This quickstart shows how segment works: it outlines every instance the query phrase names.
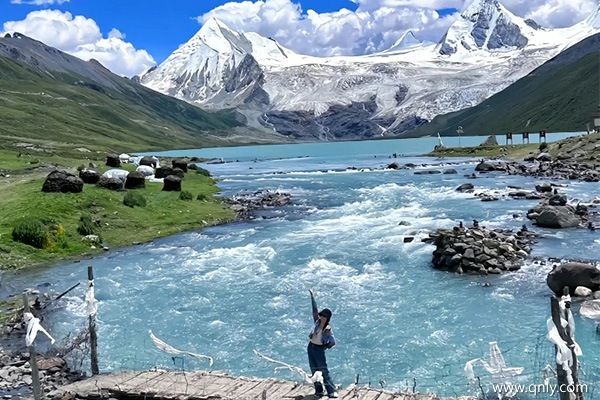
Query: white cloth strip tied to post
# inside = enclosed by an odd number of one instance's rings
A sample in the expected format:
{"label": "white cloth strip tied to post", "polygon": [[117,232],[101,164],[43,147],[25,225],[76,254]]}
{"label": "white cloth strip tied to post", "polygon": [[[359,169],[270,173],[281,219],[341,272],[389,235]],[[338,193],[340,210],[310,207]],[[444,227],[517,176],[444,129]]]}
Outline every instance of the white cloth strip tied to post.
{"label": "white cloth strip tied to post", "polygon": [[160,349],[170,354],[179,355],[187,355],[195,358],[202,359],[208,359],[210,367],[214,366],[213,365],[213,358],[209,356],[194,353],[186,351],[182,351],[175,348],[169,345],[156,337],[150,329],[149,334],[154,344]]}
{"label": "white cloth strip tied to post", "polygon": [[26,312],[24,315],[24,320],[27,325],[26,344],[28,347],[33,345],[33,344],[39,331],[40,332],[44,333],[50,340],[53,345],[55,340],[41,325],[39,319],[33,316],[33,314]]}
{"label": "white cloth strip tied to post", "polygon": [[[505,385],[505,387],[511,387],[513,378],[523,373],[524,368],[520,367],[507,367],[503,356],[496,342],[489,342],[490,350],[490,358],[489,362],[480,358],[468,361],[465,365],[464,369],[468,379],[471,383],[475,378],[473,367],[477,364],[481,365],[492,377],[492,382],[497,385]],[[510,397],[516,395],[516,389],[514,392],[504,393],[498,393],[499,400],[504,395]]]}
{"label": "white cloth strip tied to post", "polygon": [[256,350],[253,351],[259,357],[267,361],[280,365],[280,367],[275,368],[275,371],[286,369],[296,373],[302,378],[305,383],[312,384],[318,382],[322,384],[324,383],[321,371],[316,371],[312,376],[305,372],[302,368],[273,359],[262,354]]}
{"label": "white cloth strip tied to post", "polygon": [[[560,335],[559,331],[552,318],[547,319],[547,331],[548,329],[547,339],[551,342],[556,345],[556,361],[562,368],[565,372],[568,384],[573,385],[574,383],[572,369],[573,367],[578,368],[574,366],[573,353],[577,356],[581,356],[583,354],[581,349],[575,340],[575,325],[571,309],[566,307],[566,303],[571,301],[569,294],[561,297],[559,303],[559,307],[561,312],[560,321],[563,329],[570,325],[570,336],[574,344],[572,353],[566,341],[564,341]],[[570,392],[569,396],[571,400],[574,400],[576,397],[575,393]],[[563,318],[564,313],[566,313],[567,319]]]}
{"label": "white cloth strip tied to post", "polygon": [[573,315],[570,306],[568,309],[566,306],[566,302],[571,303],[571,299],[570,295],[564,295],[559,302],[560,310],[566,312],[568,325],[570,329],[570,336],[573,342],[574,348],[574,352],[577,357],[583,355],[582,350],[578,344],[575,340],[575,324]]}
{"label": "white cloth strip tied to post", "polygon": [[98,308],[98,302],[95,298],[94,286],[94,282],[95,281],[91,280],[90,285],[87,292],[86,291],[85,300],[86,308],[88,315],[89,316],[93,316],[97,314]]}

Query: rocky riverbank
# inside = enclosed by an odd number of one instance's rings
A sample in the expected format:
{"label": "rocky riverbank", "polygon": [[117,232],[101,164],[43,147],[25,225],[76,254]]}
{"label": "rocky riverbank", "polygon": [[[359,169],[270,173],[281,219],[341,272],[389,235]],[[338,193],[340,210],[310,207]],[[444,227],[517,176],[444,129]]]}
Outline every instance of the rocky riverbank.
{"label": "rocky riverbank", "polygon": [[522,163],[511,161],[483,161],[476,166],[475,170],[479,172],[500,172],[509,175],[518,175],[539,178],[546,178],[568,180],[580,180],[588,182],[600,182],[600,164],[592,163],[585,163],[563,160],[555,160],[547,153],[541,153],[536,156],[532,154],[531,157],[526,158],[527,162]]}
{"label": "rocky riverbank", "polygon": [[[26,352],[22,352],[17,354],[8,354],[0,345],[0,396],[5,399],[9,399],[15,395],[27,395],[32,393],[32,370],[30,362],[30,354]],[[86,376],[77,372],[70,371],[65,360],[59,357],[37,357],[37,364],[43,394],[49,393],[64,385],[83,379]]]}

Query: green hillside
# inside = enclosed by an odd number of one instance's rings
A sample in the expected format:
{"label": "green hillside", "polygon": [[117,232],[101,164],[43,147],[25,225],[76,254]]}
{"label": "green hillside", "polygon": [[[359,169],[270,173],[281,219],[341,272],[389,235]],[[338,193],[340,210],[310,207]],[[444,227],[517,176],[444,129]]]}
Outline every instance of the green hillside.
{"label": "green hillside", "polygon": [[227,144],[233,129],[242,125],[239,115],[231,111],[210,113],[182,101],[160,94],[130,80],[114,75],[95,61],[85,62],[23,36],[0,38],[0,142],[42,141],[55,143],[60,146],[72,145],[120,151],[198,147]]}
{"label": "green hillside", "polygon": [[447,136],[456,135],[457,126],[462,126],[466,135],[482,135],[529,131],[534,132],[542,130],[555,132],[568,131],[583,131],[591,120],[592,113],[597,111],[600,101],[600,34],[596,34],[573,46],[507,88],[474,107],[457,112],[438,116],[409,135],[420,136],[440,133]]}

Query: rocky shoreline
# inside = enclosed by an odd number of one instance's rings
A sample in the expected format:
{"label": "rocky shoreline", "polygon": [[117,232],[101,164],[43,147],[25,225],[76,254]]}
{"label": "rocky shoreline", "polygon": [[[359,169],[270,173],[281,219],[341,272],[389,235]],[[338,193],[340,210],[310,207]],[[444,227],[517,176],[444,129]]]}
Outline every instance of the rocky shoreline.
{"label": "rocky shoreline", "polygon": [[[30,356],[28,352],[23,352],[16,355],[8,355],[0,345],[0,395],[5,399],[9,399],[15,396],[27,395],[31,393],[32,376],[31,371]],[[85,378],[85,375],[78,372],[70,371],[65,360],[59,357],[46,358],[38,357],[37,362],[43,395],[45,395],[55,390],[59,387]]]}

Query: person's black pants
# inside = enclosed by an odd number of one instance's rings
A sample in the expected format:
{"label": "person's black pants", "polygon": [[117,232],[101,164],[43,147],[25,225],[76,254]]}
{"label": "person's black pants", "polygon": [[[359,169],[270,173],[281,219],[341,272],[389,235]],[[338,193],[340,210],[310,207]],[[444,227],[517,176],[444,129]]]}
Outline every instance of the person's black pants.
{"label": "person's black pants", "polygon": [[[332,394],[336,390],[333,382],[330,376],[327,365],[325,353],[325,346],[320,346],[310,342],[307,349],[310,368],[313,375],[317,371],[321,371],[322,373],[324,383],[327,394]],[[323,387],[319,381],[314,384],[316,393],[323,393]]]}

